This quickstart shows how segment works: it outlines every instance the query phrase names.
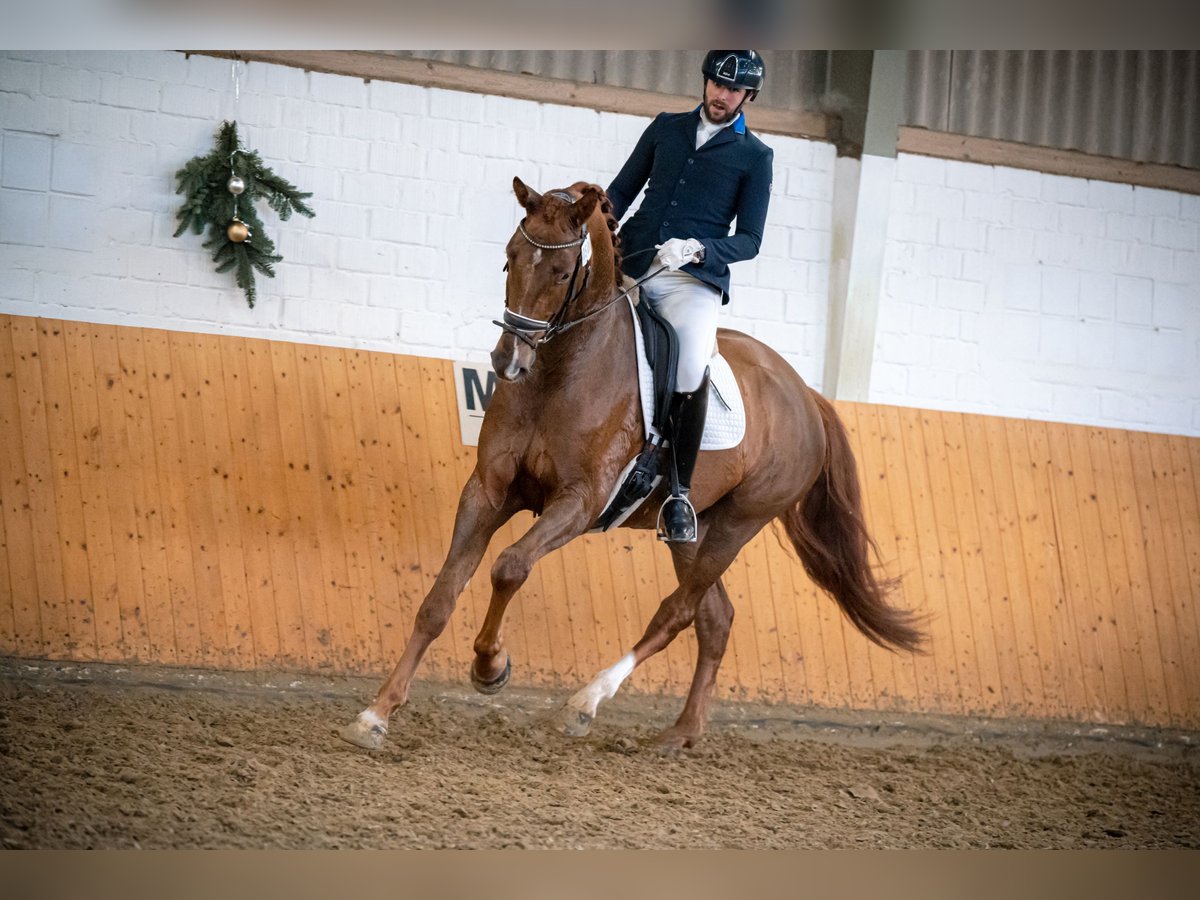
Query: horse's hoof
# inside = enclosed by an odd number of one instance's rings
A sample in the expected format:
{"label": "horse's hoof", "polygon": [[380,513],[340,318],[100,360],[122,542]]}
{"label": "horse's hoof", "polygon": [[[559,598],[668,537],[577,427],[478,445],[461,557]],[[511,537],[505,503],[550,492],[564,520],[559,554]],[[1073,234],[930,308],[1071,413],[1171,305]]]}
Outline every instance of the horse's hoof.
{"label": "horse's hoof", "polygon": [[695,746],[696,736],[680,732],[673,729],[668,729],[654,737],[653,746],[662,756],[675,756],[683,750]]}
{"label": "horse's hoof", "polygon": [[486,681],[480,678],[477,674],[473,662],[470,668],[470,678],[475,689],[480,693],[487,695],[493,695],[498,693],[506,686],[510,679],[512,671],[512,663],[511,656],[506,655],[506,664],[504,670],[494,680]]}
{"label": "horse's hoof", "polygon": [[558,718],[558,730],[564,735],[570,737],[583,737],[588,735],[595,716],[567,706],[563,708]]}
{"label": "horse's hoof", "polygon": [[377,724],[370,725],[358,719],[356,719],[339,730],[338,735],[344,740],[359,747],[370,750],[379,750],[385,746],[387,731],[383,725]]}

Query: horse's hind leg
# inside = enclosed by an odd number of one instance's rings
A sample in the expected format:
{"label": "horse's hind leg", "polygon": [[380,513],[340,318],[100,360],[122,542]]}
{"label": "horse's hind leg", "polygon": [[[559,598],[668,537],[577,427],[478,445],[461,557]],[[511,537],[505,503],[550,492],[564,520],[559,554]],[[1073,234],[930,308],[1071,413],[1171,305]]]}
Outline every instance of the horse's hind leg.
{"label": "horse's hind leg", "polygon": [[496,509],[488,502],[477,475],[472,474],[460,498],[450,550],[442,569],[417,612],[412,633],[397,664],[370,706],[338,733],[342,738],[356,745],[370,749],[380,749],[385,739],[390,715],[407,701],[412,678],[429,645],[442,633],[467,582],[478,566],[493,534],[514,512],[508,508]]}
{"label": "horse's hind leg", "polygon": [[693,746],[702,734],[708,721],[710,703],[717,673],[725,652],[735,610],[722,583],[719,579],[704,595],[697,608],[694,622],[698,645],[696,667],[684,708],[675,724],[656,737],[655,743],[664,750],[676,750]]}

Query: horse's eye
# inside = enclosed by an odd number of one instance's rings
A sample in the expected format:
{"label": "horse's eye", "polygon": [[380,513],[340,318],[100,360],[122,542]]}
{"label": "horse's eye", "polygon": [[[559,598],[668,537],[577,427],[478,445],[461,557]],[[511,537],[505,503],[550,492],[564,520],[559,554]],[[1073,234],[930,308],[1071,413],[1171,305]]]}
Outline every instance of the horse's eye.
{"label": "horse's eye", "polygon": [[558,273],[557,280],[558,282],[562,283],[567,281],[569,277],[569,273],[565,272]]}

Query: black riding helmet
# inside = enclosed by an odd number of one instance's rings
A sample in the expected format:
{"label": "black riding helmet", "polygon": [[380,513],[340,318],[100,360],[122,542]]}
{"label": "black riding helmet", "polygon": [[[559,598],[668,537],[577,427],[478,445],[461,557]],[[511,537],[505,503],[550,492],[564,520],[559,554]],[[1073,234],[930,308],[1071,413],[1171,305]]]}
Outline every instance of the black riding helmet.
{"label": "black riding helmet", "polygon": [[765,82],[765,65],[760,55],[753,50],[712,50],[707,53],[702,66],[702,75],[725,87],[735,89],[745,89],[749,92],[746,99],[753,100]]}

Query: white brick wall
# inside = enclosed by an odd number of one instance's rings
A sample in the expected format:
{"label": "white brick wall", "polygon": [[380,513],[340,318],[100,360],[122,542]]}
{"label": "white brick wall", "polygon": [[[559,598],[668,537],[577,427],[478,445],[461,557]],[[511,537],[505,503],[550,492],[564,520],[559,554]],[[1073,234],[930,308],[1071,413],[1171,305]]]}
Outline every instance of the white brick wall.
{"label": "white brick wall", "polygon": [[1200,422],[1200,198],[1164,191],[981,165],[901,155],[894,187],[871,392],[872,401],[1198,435]]}
{"label": "white brick wall", "polygon": [[[647,124],[646,119],[496,97],[335,76],[255,63],[240,67],[240,98],[235,100],[230,61],[168,52],[0,52],[0,312],[371,348],[446,358],[485,359],[499,333],[491,323],[503,304],[502,250],[520,216],[510,185],[514,174],[543,191],[583,179],[608,183]],[[735,303],[722,323],[757,335],[773,345],[809,380],[819,385],[824,341],[832,147],[802,140],[768,137],[780,160],[773,217],[759,261],[735,267]],[[225,118],[237,118],[245,141],[279,174],[313,194],[317,218],[280,222],[268,208],[259,211],[283,258],[275,279],[258,278],[258,306],[251,311],[228,275],[217,275],[198,235],[173,238],[178,204],[173,173],[195,155],[210,152],[217,126]]]}
{"label": "white brick wall", "polygon": [[[240,98],[235,102],[230,62],[163,51],[0,51],[0,311],[130,325],[246,335],[462,359],[485,359],[497,336],[491,322],[502,303],[501,251],[520,213],[510,188],[513,174],[543,190],[584,178],[607,184],[647,123],[643,118],[377,81],[370,82],[257,63],[240,68]],[[893,193],[871,396],[874,401],[1200,434],[1200,197],[903,154]],[[749,332],[779,350],[813,386],[821,387],[828,298],[834,150],[830,144],[766,136],[777,157],[769,224],[758,260],[734,266],[734,303],[723,311],[722,324]],[[229,276],[216,274],[199,236],[172,237],[178,204],[173,173],[192,157],[211,150],[215,129],[223,118],[237,118],[245,138],[277,172],[313,194],[317,217],[281,223],[268,209],[261,214],[284,259],[276,279],[259,278],[259,306],[250,311]]]}

